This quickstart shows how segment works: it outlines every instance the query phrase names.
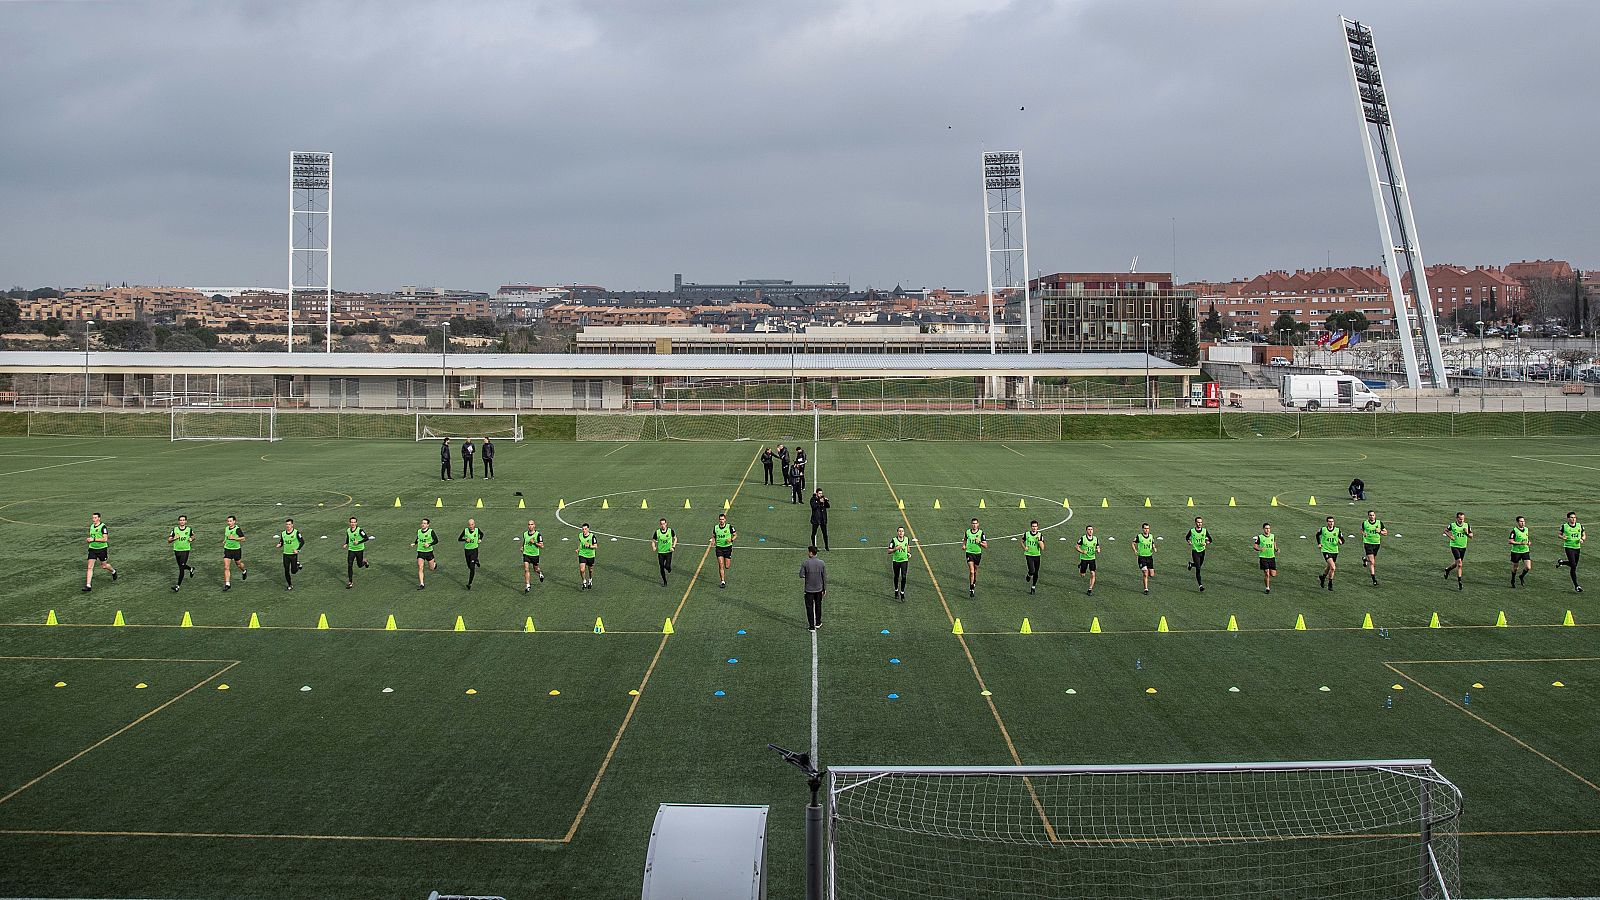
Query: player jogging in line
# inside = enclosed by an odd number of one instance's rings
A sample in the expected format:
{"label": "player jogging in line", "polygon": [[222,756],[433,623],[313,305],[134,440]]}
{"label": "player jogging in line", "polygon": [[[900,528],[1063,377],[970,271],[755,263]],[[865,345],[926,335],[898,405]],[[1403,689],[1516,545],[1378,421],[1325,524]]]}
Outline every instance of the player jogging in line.
{"label": "player jogging in line", "polygon": [[224,564],[224,592],[231,590],[231,567],[234,562],[238,563],[241,580],[247,579],[247,573],[242,558],[242,544],[245,539],[245,533],[238,524],[235,516],[229,515],[226,520],[223,536]]}
{"label": "player jogging in line", "polygon": [[[1148,522],[1142,523],[1140,532],[1133,538],[1132,546],[1142,578],[1143,592],[1147,596],[1150,592],[1150,579],[1155,576],[1154,555],[1156,551],[1155,538],[1151,532],[1150,526]],[[1210,540],[1202,526],[1201,520],[1196,518],[1196,527],[1206,542]],[[1202,549],[1196,552],[1192,550],[1192,554],[1197,555],[1203,560],[1204,551],[1202,542]],[[1195,528],[1190,530],[1191,549],[1193,549]],[[1198,567],[1191,564],[1191,568],[1195,568],[1197,580],[1199,576]]]}
{"label": "player jogging in line", "polygon": [[1453,559],[1452,563],[1443,570],[1446,580],[1454,572],[1458,585],[1458,591],[1464,590],[1463,580],[1464,560],[1470,539],[1474,536],[1463,512],[1457,512],[1454,521],[1449,524],[1443,534],[1448,540]]}
{"label": "player jogging in line", "polygon": [[411,545],[417,549],[417,563],[418,591],[425,589],[425,577],[424,566],[429,571],[436,571],[435,549],[437,537],[429,519],[423,518],[420,522],[415,538]]}
{"label": "player jogging in line", "polygon": [[353,588],[353,573],[356,568],[368,569],[369,565],[365,558],[365,550],[366,542],[373,539],[373,536],[360,527],[356,517],[349,517],[346,535],[347,555],[347,589]]}
{"label": "player jogging in line", "polygon": [[974,518],[964,536],[964,546],[969,573],[969,597],[975,597],[975,587],[983,551],[987,546],[987,541],[978,519]]}
{"label": "player jogging in line", "polygon": [[891,580],[894,598],[904,600],[909,564],[909,543],[904,526],[900,526],[889,543],[887,550],[892,566]]}
{"label": "player jogging in line", "polygon": [[1380,550],[1382,537],[1386,536],[1388,532],[1384,524],[1378,517],[1375,510],[1369,510],[1366,518],[1362,523],[1362,533],[1364,558],[1373,586],[1378,584],[1375,570],[1376,558]]}
{"label": "player jogging in line", "polygon": [[589,523],[582,523],[576,551],[578,557],[580,580],[580,589],[587,589],[592,588],[592,577],[596,560],[597,546],[597,536],[591,533]]}
{"label": "player jogging in line", "polygon": [[284,530],[276,536],[276,543],[282,550],[283,569],[286,586],[286,590],[293,591],[292,576],[301,570],[298,554],[304,543],[302,533],[297,530],[292,519],[284,519]]}
{"label": "player jogging in line", "polygon": [[1578,522],[1576,512],[1569,512],[1565,520],[1560,526],[1564,558],[1557,561],[1556,566],[1568,568],[1574,592],[1581,593],[1583,589],[1579,583],[1577,572],[1582,545],[1586,537],[1582,524]]}
{"label": "player jogging in line", "polygon": [[1193,527],[1187,531],[1185,536],[1190,545],[1191,553],[1191,561],[1186,568],[1193,571],[1199,591],[1204,593],[1205,589],[1202,578],[1202,568],[1204,563],[1206,550],[1212,542],[1202,517],[1196,516]]}
{"label": "player jogging in line", "polygon": [[464,543],[464,555],[468,573],[468,578],[466,589],[470,591],[479,564],[479,549],[484,533],[477,525],[474,518],[469,518],[462,532],[458,537],[458,541]]}
{"label": "player jogging in line", "polygon": [[185,515],[179,515],[176,525],[171,531],[167,540],[174,552],[178,573],[177,581],[171,589],[175,592],[179,591],[186,573],[193,575],[195,570],[187,563],[192,546],[193,530]]}
{"label": "player jogging in line", "polygon": [[1270,594],[1271,590],[1271,580],[1277,575],[1276,536],[1272,531],[1270,523],[1263,523],[1262,532],[1254,538],[1254,545],[1258,554],[1260,567],[1264,578],[1265,593]]}
{"label": "player jogging in line", "polygon": [[1525,579],[1532,566],[1531,557],[1531,535],[1525,517],[1517,516],[1508,537],[1512,567],[1510,575],[1510,586],[1514,589],[1521,583],[1525,585]]}
{"label": "player jogging in line", "polygon": [[734,542],[737,536],[737,530],[728,523],[726,514],[719,514],[717,523],[713,527],[713,540],[719,568],[719,587],[726,588],[727,571],[731,568]]}
{"label": "player jogging in line", "polygon": [[86,582],[82,592],[89,592],[92,588],[92,579],[97,561],[104,570],[110,571],[113,582],[119,577],[117,571],[108,561],[109,529],[103,522],[99,512],[92,514],[86,540],[88,551],[87,557]]}
{"label": "player jogging in line", "polygon": [[1021,543],[1023,553],[1027,568],[1027,574],[1025,579],[1029,585],[1029,594],[1035,594],[1038,582],[1045,538],[1041,531],[1037,520],[1031,520],[1029,530],[1023,534]]}
{"label": "player jogging in line", "polygon": [[663,518],[658,521],[658,527],[653,536],[658,558],[658,568],[662,586],[667,586],[667,576],[672,570],[672,557],[678,542],[675,532],[669,525],[667,519]]}
{"label": "player jogging in line", "polygon": [[1091,597],[1096,580],[1096,561],[1098,550],[1098,539],[1094,534],[1094,526],[1088,525],[1083,536],[1078,541],[1076,545],[1079,553],[1079,572],[1081,577],[1087,574],[1089,585],[1086,594]]}
{"label": "player jogging in line", "polygon": [[1334,591],[1334,581],[1337,569],[1337,559],[1344,537],[1331,515],[1325,519],[1325,525],[1319,529],[1317,536],[1319,547],[1325,560],[1325,569],[1319,576],[1319,582],[1330,591]]}
{"label": "player jogging in line", "polygon": [[524,589],[525,594],[531,591],[532,577],[535,573],[541,583],[545,580],[539,565],[543,542],[534,520],[528,520],[527,529],[521,537],[525,582]]}

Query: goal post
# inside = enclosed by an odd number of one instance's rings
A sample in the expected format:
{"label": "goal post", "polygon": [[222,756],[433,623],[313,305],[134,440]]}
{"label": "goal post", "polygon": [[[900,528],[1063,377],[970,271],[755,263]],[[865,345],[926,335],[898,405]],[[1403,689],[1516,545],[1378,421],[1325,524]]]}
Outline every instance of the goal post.
{"label": "goal post", "polygon": [[518,415],[514,413],[434,413],[415,414],[415,440],[419,442],[427,440],[438,440],[446,438],[486,438],[516,442],[523,440],[523,431]]}
{"label": "goal post", "polygon": [[170,440],[238,440],[275,441],[279,439],[276,428],[275,408],[269,407],[231,407],[175,406],[170,409]]}
{"label": "goal post", "polygon": [[1417,897],[1444,900],[1458,896],[1460,791],[1425,759],[1309,762],[1217,763],[1182,765],[942,767],[831,767],[828,773],[828,897],[855,900],[897,900],[901,898],[1256,898],[1297,896],[1339,898]]}

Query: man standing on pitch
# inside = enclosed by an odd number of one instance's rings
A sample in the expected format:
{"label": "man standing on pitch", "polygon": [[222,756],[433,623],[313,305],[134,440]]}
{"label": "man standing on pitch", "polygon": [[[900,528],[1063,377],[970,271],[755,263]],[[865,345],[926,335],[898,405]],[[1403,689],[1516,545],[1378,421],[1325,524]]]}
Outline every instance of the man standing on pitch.
{"label": "man standing on pitch", "polygon": [[1586,538],[1585,532],[1574,511],[1568,513],[1566,519],[1560,526],[1564,557],[1555,564],[1559,568],[1564,566],[1569,569],[1569,574],[1575,593],[1581,593],[1583,589],[1578,582],[1577,572],[1582,545]]}
{"label": "man standing on pitch", "polygon": [[975,597],[975,589],[977,576],[982,559],[982,554],[987,545],[987,541],[978,519],[974,518],[964,536],[964,547],[969,573],[969,597]]}
{"label": "man standing on pitch", "polygon": [[1193,527],[1186,532],[1186,538],[1190,545],[1191,551],[1191,561],[1187,568],[1193,571],[1199,591],[1204,593],[1205,589],[1202,579],[1202,567],[1205,560],[1206,550],[1212,542],[1202,517],[1196,516]]}
{"label": "man standing on pitch", "polygon": [[894,598],[904,600],[909,563],[909,543],[904,526],[899,526],[887,549],[892,565],[892,585]]}
{"label": "man standing on pitch", "polygon": [[737,536],[737,530],[728,523],[727,517],[725,513],[719,514],[717,522],[713,527],[713,541],[719,568],[719,587],[725,588],[727,572],[731,569],[733,546]]}
{"label": "man standing on pitch", "polygon": [[237,561],[242,581],[248,577],[242,558],[242,543],[245,539],[245,534],[238,524],[235,516],[230,515],[226,519],[226,523],[223,534],[224,564],[224,592],[231,590],[231,564]]}
{"label": "man standing on pitch", "polygon": [[477,525],[474,518],[469,518],[462,532],[458,537],[458,541],[464,544],[465,561],[468,572],[468,578],[466,589],[470,591],[475,575],[476,570],[479,566],[479,549],[484,533]]}
{"label": "man standing on pitch", "polygon": [[818,549],[814,544],[808,547],[808,558],[801,563],[799,574],[803,580],[805,606],[808,630],[815,631],[821,626],[823,600],[826,592],[826,575],[825,564],[817,557]]}
{"label": "man standing on pitch", "polygon": [[97,561],[104,570],[110,571],[113,582],[117,579],[118,573],[108,560],[109,530],[98,512],[91,515],[91,521],[86,539],[88,550],[86,576],[86,582],[82,592],[90,592],[92,588],[92,579]]}
{"label": "man standing on pitch", "polygon": [[[1154,562],[1153,558],[1156,551],[1155,538],[1151,531],[1149,523],[1142,523],[1140,532],[1134,538],[1132,546],[1135,553],[1143,584],[1143,592],[1146,596],[1150,593],[1149,584],[1150,580],[1155,574]],[[1197,518],[1196,527],[1200,527],[1200,522]],[[1201,550],[1200,554],[1203,559],[1204,550]]]}
{"label": "man standing on pitch", "polygon": [[440,476],[441,480],[452,480],[452,458],[450,442],[450,438],[444,438],[440,446]]}
{"label": "man standing on pitch", "polygon": [[1270,523],[1263,523],[1262,532],[1254,538],[1254,546],[1258,554],[1260,566],[1264,579],[1265,593],[1270,594],[1272,578],[1277,575],[1276,552],[1276,537],[1273,533]]}
{"label": "man standing on pitch", "polygon": [[540,559],[542,551],[542,536],[536,526],[536,521],[529,519],[527,523],[527,529],[521,537],[525,580],[524,593],[531,592],[532,576],[536,574],[540,582],[544,581],[544,577],[540,568]]}
{"label": "man standing on pitch", "polygon": [[1097,575],[1096,571],[1097,567],[1098,540],[1094,533],[1094,526],[1088,525],[1083,536],[1078,541],[1076,546],[1080,555],[1079,567],[1080,577],[1087,575],[1089,580],[1086,595],[1092,596]]}
{"label": "man standing on pitch", "polygon": [[465,439],[461,449],[461,453],[463,465],[463,478],[475,478],[474,462],[475,452],[475,447],[470,437]]}
{"label": "man standing on pitch", "polygon": [[819,486],[810,499],[811,515],[811,543],[815,544],[819,528],[823,539],[822,545],[824,550],[829,550],[828,523],[828,511],[831,504]]}
{"label": "man standing on pitch", "polygon": [[773,474],[773,460],[774,456],[771,449],[763,446],[760,452],[760,458],[763,466],[764,478],[763,485],[774,485]]}
{"label": "man standing on pitch", "polygon": [[1325,560],[1325,570],[1319,576],[1319,583],[1326,587],[1330,592],[1334,590],[1334,581],[1337,569],[1337,558],[1344,538],[1333,517],[1328,515],[1325,521],[1325,525],[1319,529],[1317,536],[1319,547]]}
{"label": "man standing on pitch", "polygon": [[780,445],[776,454],[780,465],[781,477],[785,486],[790,485],[790,456],[789,451],[785,445]]}
{"label": "man standing on pitch", "polygon": [[353,573],[356,568],[369,568],[365,557],[366,542],[374,537],[360,527],[356,517],[349,517],[346,535],[347,551],[347,589],[353,588]]}
{"label": "man standing on pitch", "polygon": [[805,470],[806,466],[806,460],[802,452],[797,454],[795,460],[791,463],[789,474],[792,496],[792,502],[798,504],[802,501],[806,484]]}
{"label": "man standing on pitch", "polygon": [[186,572],[192,574],[195,570],[188,565],[188,558],[192,548],[193,531],[185,515],[179,515],[177,524],[171,531],[167,540],[174,552],[178,572],[177,581],[171,589],[175,592],[179,591],[183,582]]}
{"label": "man standing on pitch", "polygon": [[592,577],[597,555],[597,536],[591,532],[589,524],[585,522],[581,525],[576,552],[578,558],[580,578],[580,589],[592,589]]}
{"label": "man standing on pitch", "polygon": [[276,536],[275,541],[282,551],[283,572],[287,591],[293,591],[292,576],[301,570],[298,554],[304,543],[302,533],[297,530],[292,519],[285,519],[283,531]]}
{"label": "man standing on pitch", "polygon": [[653,535],[653,539],[658,557],[658,569],[662,586],[667,586],[667,576],[672,570],[672,557],[678,542],[675,532],[669,525],[667,519],[661,518],[658,523],[658,527]]}
{"label": "man standing on pitch", "polygon": [[482,439],[480,452],[485,479],[490,479],[494,478],[494,469],[493,465],[494,455],[494,444],[490,438],[486,437]]}
{"label": "man standing on pitch", "polygon": [[1382,537],[1387,536],[1387,529],[1374,510],[1369,510],[1366,519],[1362,524],[1362,530],[1363,548],[1365,561],[1373,586],[1378,584],[1375,571],[1376,558],[1380,550]]}
{"label": "man standing on pitch", "polygon": [[1458,512],[1453,522],[1449,523],[1443,534],[1447,539],[1454,561],[1444,569],[1444,576],[1447,580],[1453,572],[1457,580],[1459,592],[1464,590],[1463,577],[1465,557],[1470,539],[1474,536],[1463,512]]}
{"label": "man standing on pitch", "polygon": [[436,532],[432,529],[430,520],[424,517],[421,521],[412,545],[417,550],[417,561],[418,591],[425,589],[425,575],[424,566],[429,571],[436,570],[435,548],[437,540]]}
{"label": "man standing on pitch", "polygon": [[1029,593],[1035,595],[1039,576],[1044,538],[1037,520],[1031,520],[1028,531],[1022,535],[1021,548],[1026,562],[1027,570],[1025,580],[1029,585]]}
{"label": "man standing on pitch", "polygon": [[1508,537],[1512,567],[1510,578],[1510,586],[1514,589],[1519,586],[1519,582],[1525,584],[1525,576],[1531,569],[1531,535],[1525,517],[1517,516]]}

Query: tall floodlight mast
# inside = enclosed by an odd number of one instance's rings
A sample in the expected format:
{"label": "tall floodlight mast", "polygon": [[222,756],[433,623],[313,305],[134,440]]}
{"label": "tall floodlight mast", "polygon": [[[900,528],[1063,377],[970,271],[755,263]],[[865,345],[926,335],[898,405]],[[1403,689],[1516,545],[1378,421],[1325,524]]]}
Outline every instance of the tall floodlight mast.
{"label": "tall floodlight mast", "polygon": [[292,152],[291,156],[288,326],[288,351],[294,351],[294,298],[297,291],[318,290],[325,295],[325,351],[332,352],[331,232],[332,228],[332,154],[324,152]]}
{"label": "tall floodlight mast", "polygon": [[[1435,316],[1409,193],[1392,122],[1388,99],[1370,27],[1341,16],[1341,24],[1347,46],[1352,81],[1382,246],[1384,263],[1409,387],[1447,387],[1447,380]],[[1415,298],[1414,308],[1407,302],[1402,277],[1401,262],[1409,275]],[[1415,328],[1411,320],[1413,311],[1417,320]]]}
{"label": "tall floodlight mast", "polygon": [[989,352],[996,353],[994,299],[997,290],[1010,292],[1020,288],[1023,293],[1023,317],[1027,353],[1033,352],[1031,296],[1028,280],[1029,264],[1028,260],[1022,154],[1017,151],[996,151],[982,153],[984,198],[985,256],[988,294]]}

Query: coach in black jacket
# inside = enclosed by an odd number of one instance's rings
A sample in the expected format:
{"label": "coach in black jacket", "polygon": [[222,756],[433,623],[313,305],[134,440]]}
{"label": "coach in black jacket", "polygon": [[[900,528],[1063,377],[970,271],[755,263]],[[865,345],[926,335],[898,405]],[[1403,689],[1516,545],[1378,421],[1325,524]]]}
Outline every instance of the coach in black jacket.
{"label": "coach in black jacket", "polygon": [[480,450],[480,455],[483,466],[484,476],[485,479],[492,479],[494,476],[493,462],[494,458],[494,444],[490,438],[485,437],[482,442]]}
{"label": "coach in black jacket", "polygon": [[828,542],[829,542],[827,525],[830,503],[819,486],[815,491],[810,500],[811,512],[811,544],[815,545],[819,528],[822,536],[822,545],[824,550],[829,550]]}
{"label": "coach in black jacket", "polygon": [[452,458],[450,442],[449,438],[444,438],[440,448],[440,461],[441,465],[440,474],[441,480],[449,480],[453,477],[451,472]]}

